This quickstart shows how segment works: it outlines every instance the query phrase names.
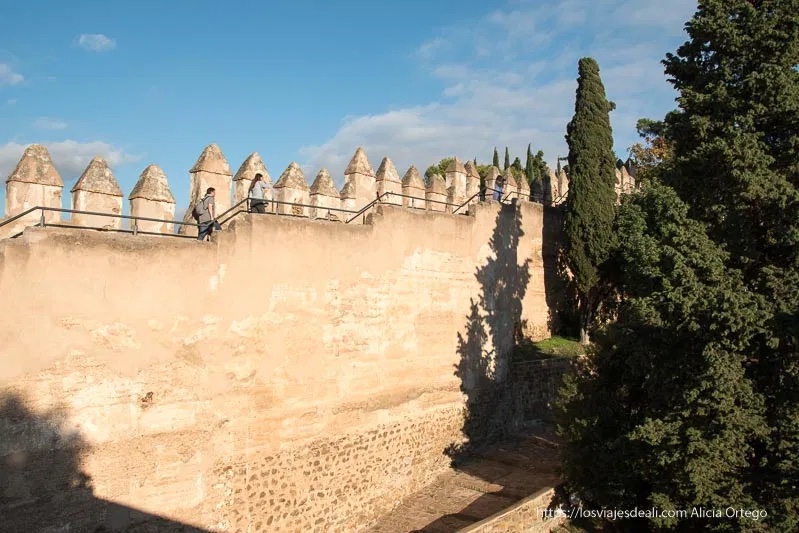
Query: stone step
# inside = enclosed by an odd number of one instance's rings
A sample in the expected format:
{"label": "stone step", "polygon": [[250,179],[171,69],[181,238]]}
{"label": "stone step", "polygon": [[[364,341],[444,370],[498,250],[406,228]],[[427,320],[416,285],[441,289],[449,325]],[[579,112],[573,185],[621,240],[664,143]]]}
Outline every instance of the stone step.
{"label": "stone step", "polygon": [[522,438],[515,442],[486,448],[471,458],[461,462],[457,468],[444,472],[431,484],[405,498],[394,511],[382,517],[369,531],[373,533],[453,533],[500,512],[543,488],[554,486],[558,483],[557,468],[557,450],[532,438]]}

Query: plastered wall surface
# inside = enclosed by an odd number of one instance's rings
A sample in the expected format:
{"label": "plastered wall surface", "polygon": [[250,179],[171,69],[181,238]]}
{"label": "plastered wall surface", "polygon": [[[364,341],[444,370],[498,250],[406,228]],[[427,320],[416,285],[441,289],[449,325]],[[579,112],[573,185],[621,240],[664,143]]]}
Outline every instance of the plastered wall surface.
{"label": "plastered wall surface", "polygon": [[[485,358],[494,383],[508,378],[501,358],[511,348],[515,329],[540,338],[548,333],[542,254],[543,219],[541,206],[525,202],[513,207],[481,202],[469,216],[416,212],[398,207],[382,206],[365,226],[264,215],[242,215],[211,243],[164,237],[118,235],[84,230],[29,228],[21,238],[0,241],[0,294],[7,306],[0,328],[0,395],[24,415],[0,409],[3,508],[20,526],[40,518],[41,502],[60,489],[45,479],[48,469],[33,464],[75,451],[93,497],[213,531],[356,531],[435,477],[450,464],[443,450],[464,438],[464,399],[482,382],[455,370],[466,358]],[[65,511],[51,520],[77,529],[93,520],[91,514]],[[471,325],[475,305],[486,327],[477,337]],[[508,290],[524,270],[524,287]]]}

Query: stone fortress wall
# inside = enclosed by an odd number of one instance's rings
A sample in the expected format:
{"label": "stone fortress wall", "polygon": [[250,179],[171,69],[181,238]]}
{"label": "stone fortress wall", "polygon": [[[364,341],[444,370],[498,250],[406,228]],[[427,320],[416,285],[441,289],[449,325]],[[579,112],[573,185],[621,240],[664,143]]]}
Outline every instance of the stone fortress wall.
{"label": "stone fortress wall", "polygon": [[[7,305],[0,329],[0,520],[23,532],[45,525],[56,530],[83,530],[103,522],[118,527],[155,517],[212,531],[359,531],[448,468],[455,448],[520,421],[518,412],[538,413],[555,381],[542,365],[540,387],[514,387],[509,355],[518,334],[540,339],[549,335],[552,295],[554,224],[541,205],[523,199],[507,204],[474,201],[462,217],[429,200],[464,202],[475,189],[476,172],[455,160],[445,177],[434,177],[427,188],[413,166],[401,181],[388,158],[374,174],[361,148],[346,170],[347,181],[338,196],[328,173],[322,171],[310,188],[296,163],[289,166],[271,190],[276,199],[307,204],[295,217],[240,214],[206,246],[192,240],[46,227],[27,227],[19,238],[0,240],[0,294]],[[36,205],[60,206],[61,180],[43,146],[30,146],[7,183],[9,216]],[[232,176],[218,147],[210,145],[191,170],[191,201],[212,185],[233,203],[243,197],[255,171],[270,177],[256,153]],[[149,165],[129,196],[132,214],[165,220],[149,227],[155,233],[173,233],[174,200],[163,172]],[[95,158],[72,189],[74,206],[120,213],[123,196],[106,163]],[[339,205],[356,210],[382,192],[399,190],[411,198],[388,199],[371,211],[362,224],[331,224],[326,210]],[[101,223],[85,217],[74,217],[69,224],[95,226]],[[512,389],[526,392],[527,400],[504,393]]]}

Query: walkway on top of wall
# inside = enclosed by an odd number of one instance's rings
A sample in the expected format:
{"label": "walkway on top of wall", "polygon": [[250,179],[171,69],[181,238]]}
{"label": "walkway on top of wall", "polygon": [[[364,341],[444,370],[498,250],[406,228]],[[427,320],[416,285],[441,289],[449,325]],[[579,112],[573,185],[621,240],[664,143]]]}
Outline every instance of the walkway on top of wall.
{"label": "walkway on top of wall", "polygon": [[557,447],[551,440],[553,437],[546,427],[541,431],[529,432],[509,442],[487,447],[456,468],[450,469],[425,488],[405,498],[395,510],[379,519],[373,527],[366,530],[372,533],[454,533],[505,510],[521,500],[538,492],[558,485],[560,481],[558,470],[559,465]]}

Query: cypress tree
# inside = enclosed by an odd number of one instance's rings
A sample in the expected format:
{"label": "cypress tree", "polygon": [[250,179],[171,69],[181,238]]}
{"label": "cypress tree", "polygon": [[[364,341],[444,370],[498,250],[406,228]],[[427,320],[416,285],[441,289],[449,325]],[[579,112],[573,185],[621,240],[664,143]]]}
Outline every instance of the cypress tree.
{"label": "cypress tree", "polygon": [[536,185],[537,176],[535,175],[534,162],[530,144],[528,144],[526,159],[524,170],[525,178],[531,190],[531,194],[533,201],[540,201]]}
{"label": "cypress tree", "polygon": [[587,345],[589,332],[594,322],[596,312],[601,301],[601,283],[599,269],[609,256],[615,242],[613,223],[615,215],[615,163],[609,114],[614,106],[606,98],[597,62],[591,58],[584,58],[579,61],[578,69],[579,73],[574,116],[568,125],[566,138],[569,149],[570,186],[564,223],[566,242],[566,259],[573,274],[578,297],[580,316],[581,342]]}
{"label": "cypress tree", "polygon": [[666,117],[666,132],[673,151],[673,168],[664,174],[664,181],[673,187],[690,208],[691,216],[706,224],[712,238],[730,252],[729,266],[742,272],[747,291],[756,296],[765,316],[760,335],[750,338],[748,374],[765,401],[771,435],[757,446],[750,478],[761,504],[767,506],[774,531],[799,530],[799,70],[799,0],[703,0],[687,28],[689,40],[663,62],[679,95],[679,110]]}
{"label": "cypress tree", "polygon": [[495,146],[493,156],[492,165],[498,168],[499,168],[499,158],[498,153],[496,148]]}
{"label": "cypress tree", "polygon": [[508,147],[506,146],[505,150],[504,165],[504,170],[507,170],[510,166],[510,159]]}

